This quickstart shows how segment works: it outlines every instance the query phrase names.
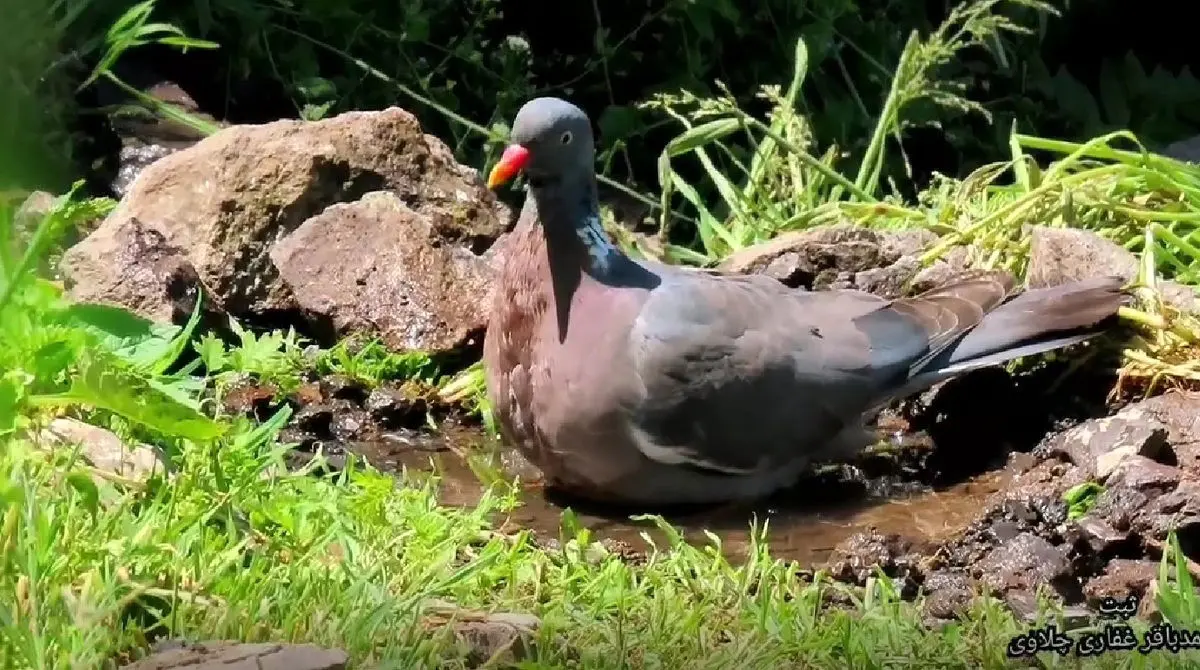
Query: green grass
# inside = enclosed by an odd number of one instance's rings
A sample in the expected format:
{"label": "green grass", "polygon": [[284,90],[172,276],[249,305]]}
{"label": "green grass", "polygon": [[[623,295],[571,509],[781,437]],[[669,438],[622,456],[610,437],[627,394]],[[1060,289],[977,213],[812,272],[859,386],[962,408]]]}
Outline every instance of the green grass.
{"label": "green grass", "polygon": [[[564,521],[562,549],[541,549],[527,532],[500,533],[501,519],[519,503],[513,486],[500,482],[472,509],[439,506],[435,479],[414,473],[394,478],[356,466],[334,479],[284,471],[276,434],[288,417],[286,409],[260,425],[221,413],[213,395],[240,377],[283,383],[306,365],[376,383],[392,375],[432,376],[420,355],[395,356],[372,346],[344,346],[306,358],[295,335],[240,332],[232,345],[181,327],[152,325],[120,310],[72,303],[33,272],[55,239],[94,208],[65,196],[29,237],[23,253],[5,255],[0,296],[0,637],[0,668],[96,667],[137,653],[156,624],[182,638],[309,641],[347,649],[357,667],[459,667],[467,658],[447,628],[432,627],[422,607],[433,601],[449,601],[466,610],[533,612],[544,622],[525,667],[1003,667],[1008,638],[1021,629],[995,600],[980,599],[960,622],[933,632],[922,627],[915,604],[899,601],[890,581],[881,575],[859,590],[805,577],[798,566],[770,558],[762,527],[745,564],[733,566],[716,546],[692,547],[664,526],[671,541],[639,563],[628,563],[591,540],[588,532]],[[174,474],[144,482],[100,476],[71,449],[46,451],[35,436],[51,416],[74,416],[164,449]],[[1180,627],[1200,622],[1200,605],[1181,562],[1164,556],[1159,605]],[[1166,667],[1170,656],[1103,656],[1098,667]],[[10,233],[10,208],[0,218],[0,232]],[[472,371],[456,382],[460,389],[478,381]],[[1047,665],[1067,663],[1043,654]]]}
{"label": "green grass", "polygon": [[[921,625],[916,603],[900,601],[890,580],[879,574],[862,590],[841,586],[770,557],[763,526],[744,565],[730,565],[716,545],[693,548],[665,525],[670,542],[639,561],[623,561],[564,518],[561,549],[543,548],[526,532],[501,532],[503,518],[519,504],[515,487],[499,481],[475,508],[440,506],[436,478],[413,472],[394,478],[353,463],[336,479],[285,471],[277,433],[290,416],[286,408],[261,424],[223,413],[220,395],[246,379],[293,389],[305,370],[345,375],[371,385],[398,377],[436,386],[447,400],[468,400],[488,420],[478,364],[449,380],[424,354],[387,352],[376,343],[346,343],[314,353],[293,333],[252,333],[234,324],[234,343],[196,332],[196,319],[182,327],[152,324],[118,309],[72,303],[46,276],[66,232],[112,206],[69,194],[31,228],[16,225],[10,197],[0,203],[0,668],[100,667],[144,649],[154,629],[179,637],[312,642],[345,648],[357,667],[459,667],[467,656],[423,608],[435,600],[470,609],[533,613],[543,621],[526,667],[930,667],[951,668],[1004,667],[1007,639],[1021,629],[995,600],[980,598],[960,622],[932,631]],[[880,227],[929,226],[943,241],[925,257],[931,262],[950,245],[966,245],[975,264],[1023,271],[1028,251],[1023,223],[1090,227],[1143,255],[1142,305],[1126,314],[1143,333],[1125,346],[1125,374],[1147,391],[1157,382],[1185,384],[1198,379],[1196,320],[1158,305],[1153,286],[1163,277],[1194,285],[1200,265],[1200,172],[1143,150],[1127,132],[1079,145],[1013,134],[1012,155],[963,179],[943,179],[914,203],[884,194],[878,179],[888,139],[903,127],[907,105],[922,98],[971,107],[931,78],[934,70],[961,49],[1012,27],[993,18],[984,2],[966,6],[931,38],[910,39],[868,150],[847,177],[836,147],[818,148],[804,118],[792,111],[804,80],[805,46],[798,43],[796,73],[786,95],[768,87],[775,111],[761,121],[727,99],[662,98],[657,105],[688,127],[660,162],[664,191],[682,193],[698,230],[696,245],[667,247],[673,258],[703,264],[787,230],[844,221]],[[172,473],[143,481],[107,475],[83,462],[78,449],[47,450],[38,435],[51,418],[71,416],[162,450]],[[1157,605],[1179,627],[1200,626],[1200,603],[1173,537],[1159,574]],[[1134,654],[1103,655],[1094,667],[1168,667],[1175,658]],[[108,41],[174,38],[134,14]],[[712,189],[684,182],[673,164],[698,159]],[[751,139],[752,155],[740,155],[722,140],[735,132]],[[1078,667],[1076,659],[1043,654],[1037,660],[1046,667]],[[1085,509],[1088,495],[1072,492],[1072,508]]]}

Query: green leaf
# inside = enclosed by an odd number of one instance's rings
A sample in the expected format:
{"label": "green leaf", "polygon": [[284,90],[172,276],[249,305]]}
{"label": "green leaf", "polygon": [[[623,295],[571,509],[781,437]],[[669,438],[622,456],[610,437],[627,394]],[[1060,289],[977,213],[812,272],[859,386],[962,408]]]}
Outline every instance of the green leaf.
{"label": "green leaf", "polygon": [[702,148],[719,140],[738,130],[741,126],[739,120],[734,118],[724,118],[706,122],[690,128],[674,138],[666,145],[660,158],[660,178],[662,174],[662,162],[664,158],[676,157]]}
{"label": "green leaf", "polygon": [[24,395],[25,381],[17,371],[10,371],[0,377],[0,436],[14,431],[17,427],[20,405]]}
{"label": "green leaf", "polygon": [[1076,519],[1086,515],[1094,504],[1098,496],[1104,491],[1104,487],[1093,481],[1086,481],[1071,488],[1063,494],[1063,500],[1069,507],[1068,519]]}
{"label": "green leaf", "polygon": [[224,343],[217,337],[210,333],[206,333],[199,342],[192,345],[203,362],[208,374],[215,374],[225,369],[229,362]]}
{"label": "green leaf", "polygon": [[200,307],[199,300],[188,323],[184,328],[170,324],[158,324],[120,308],[106,305],[82,303],[71,305],[59,312],[54,319],[58,323],[87,332],[97,346],[112,352],[135,367],[156,374],[164,372],[181,354],[199,320]]}
{"label": "green leaf", "polygon": [[227,427],[201,413],[193,400],[180,390],[150,379],[145,371],[135,369],[122,359],[105,352],[88,352],[81,361],[76,375],[72,378],[70,390],[63,394],[31,397],[31,401],[44,405],[63,405],[82,404],[108,410],[129,420],[168,435],[200,442],[211,440],[223,435]]}
{"label": "green leaf", "polygon": [[67,475],[66,479],[68,484],[78,493],[83,500],[85,508],[93,515],[99,511],[99,492],[95,483],[89,475],[83,472],[75,471]]}

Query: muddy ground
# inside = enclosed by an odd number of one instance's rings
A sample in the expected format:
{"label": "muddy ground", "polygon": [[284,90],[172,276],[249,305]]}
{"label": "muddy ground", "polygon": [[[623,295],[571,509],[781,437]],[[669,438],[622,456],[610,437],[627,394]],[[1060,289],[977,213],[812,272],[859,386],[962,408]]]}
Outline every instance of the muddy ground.
{"label": "muddy ground", "polygon": [[[769,520],[772,555],[795,561],[803,572],[825,569],[841,582],[862,585],[877,566],[895,579],[906,598],[926,591],[925,612],[932,619],[955,618],[976,592],[985,591],[1004,599],[1020,615],[1033,616],[1039,586],[1068,606],[1096,606],[1103,597],[1136,595],[1152,615],[1151,591],[1167,530],[1176,528],[1185,551],[1200,559],[1200,486],[1196,479],[1200,457],[1200,399],[1177,392],[1117,409],[1105,401],[1115,379],[1051,363],[1017,377],[1001,369],[984,370],[956,379],[887,411],[878,419],[880,446],[853,464],[814,471],[795,487],[757,505],[645,510],[601,509],[540,488],[536,469],[493,441],[459,409],[441,404],[430,390],[414,384],[385,384],[373,390],[341,376],[310,380],[291,395],[253,384],[234,389],[224,400],[230,411],[264,418],[285,402],[296,410],[282,438],[299,445],[291,459],[298,468],[320,449],[334,471],[353,453],[386,471],[438,472],[443,504],[474,505],[490,476],[520,477],[524,505],[497,522],[502,530],[532,529],[541,543],[555,547],[561,536],[561,511],[568,505],[605,544],[633,562],[649,550],[641,534],[662,538],[653,528],[627,519],[634,512],[657,512],[682,529],[691,542],[704,543],[704,529],[717,533],[730,560],[741,560],[751,543],[750,521]],[[1068,504],[1066,491],[1089,481],[1098,482],[1090,497]],[[436,432],[428,428],[427,413],[441,426]]]}

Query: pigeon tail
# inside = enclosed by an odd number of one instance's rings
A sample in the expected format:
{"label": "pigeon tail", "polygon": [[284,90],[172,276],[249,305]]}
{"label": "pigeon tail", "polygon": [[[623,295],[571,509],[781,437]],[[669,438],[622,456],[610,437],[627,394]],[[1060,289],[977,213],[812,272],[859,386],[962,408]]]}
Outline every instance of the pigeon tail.
{"label": "pigeon tail", "polygon": [[1088,340],[1106,329],[1120,307],[1128,303],[1130,296],[1122,290],[1126,280],[1118,276],[1104,276],[1057,286],[1028,290],[1020,293],[985,313],[976,326],[957,339],[935,353],[916,369],[905,387],[904,395],[921,390],[957,374],[1068,346]]}

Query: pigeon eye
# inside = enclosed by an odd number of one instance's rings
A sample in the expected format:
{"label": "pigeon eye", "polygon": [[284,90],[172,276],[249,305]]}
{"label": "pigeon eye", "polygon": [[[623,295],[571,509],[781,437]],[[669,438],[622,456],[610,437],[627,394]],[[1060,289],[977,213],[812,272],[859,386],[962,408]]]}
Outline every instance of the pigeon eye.
{"label": "pigeon eye", "polygon": [[561,135],[560,140],[561,144],[565,145],[570,143],[572,140],[572,134],[570,131],[566,131]]}

